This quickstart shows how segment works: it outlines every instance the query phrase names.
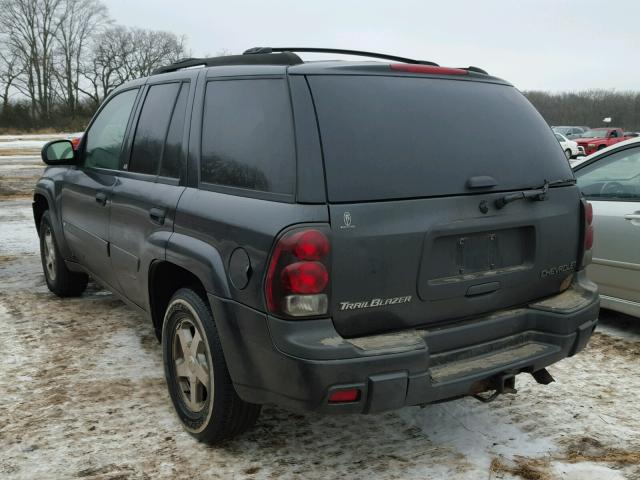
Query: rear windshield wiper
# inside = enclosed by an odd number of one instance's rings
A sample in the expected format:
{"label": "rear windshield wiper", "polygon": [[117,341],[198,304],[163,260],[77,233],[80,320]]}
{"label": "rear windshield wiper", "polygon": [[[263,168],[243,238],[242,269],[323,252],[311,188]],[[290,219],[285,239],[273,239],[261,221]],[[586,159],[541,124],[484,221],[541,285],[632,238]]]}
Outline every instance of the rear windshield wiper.
{"label": "rear windshield wiper", "polygon": [[543,186],[528,190],[506,194],[495,200],[495,204],[496,208],[501,209],[508,204],[518,200],[522,200],[541,201],[545,200],[549,187],[556,186],[561,186],[574,185],[577,181],[573,178],[568,179],[562,179],[551,181],[545,180]]}

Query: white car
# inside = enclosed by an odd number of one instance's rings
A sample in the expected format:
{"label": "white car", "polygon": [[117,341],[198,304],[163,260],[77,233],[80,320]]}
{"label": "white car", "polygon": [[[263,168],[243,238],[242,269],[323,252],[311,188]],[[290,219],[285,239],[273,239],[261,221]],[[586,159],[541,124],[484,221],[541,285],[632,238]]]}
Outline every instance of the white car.
{"label": "white car", "polygon": [[558,132],[554,132],[555,135],[565,153],[568,160],[575,157],[586,154],[583,147],[578,146],[577,142],[570,140],[566,137]]}
{"label": "white car", "polygon": [[588,275],[600,288],[602,307],[640,317],[640,137],[613,145],[589,156],[574,165],[574,172],[583,195],[593,206],[594,243],[592,264],[587,268]]}

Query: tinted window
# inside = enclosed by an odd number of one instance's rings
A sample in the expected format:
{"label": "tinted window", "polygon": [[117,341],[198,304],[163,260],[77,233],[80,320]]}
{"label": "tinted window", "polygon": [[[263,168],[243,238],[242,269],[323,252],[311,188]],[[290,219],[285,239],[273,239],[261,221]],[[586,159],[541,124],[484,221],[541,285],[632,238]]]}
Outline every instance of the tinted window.
{"label": "tinted window", "polygon": [[130,161],[128,167],[129,171],[156,175],[159,169],[162,152],[172,112],[180,86],[179,82],[152,86],[148,91],[137,125]]}
{"label": "tinted window", "polygon": [[295,170],[291,112],[286,84],[283,80],[274,79],[214,81],[208,83],[206,91],[202,138],[201,181],[216,184],[279,193],[292,193]]}
{"label": "tinted window", "polygon": [[475,176],[493,176],[497,181],[496,189],[504,190],[540,187],[548,180],[573,178],[568,163],[550,129],[532,105],[514,87],[484,82],[428,78],[381,76],[308,76],[316,105],[325,160],[328,194],[331,201],[358,201],[407,198],[471,193],[466,186],[468,179]]}
{"label": "tinted window", "polygon": [[189,91],[189,83],[183,83],[174,108],[165,143],[159,176],[179,178],[183,162],[183,157],[182,144],[184,129],[186,111],[187,99]]}
{"label": "tinted window", "polygon": [[126,128],[129,118],[138,90],[134,89],[123,92],[113,97],[100,112],[87,133],[84,165],[88,167],[95,167],[113,169],[119,169],[119,159]]}
{"label": "tinted window", "polygon": [[635,147],[611,154],[581,169],[576,172],[577,182],[582,192],[587,198],[597,200],[631,200],[636,201],[640,200],[640,147]]}

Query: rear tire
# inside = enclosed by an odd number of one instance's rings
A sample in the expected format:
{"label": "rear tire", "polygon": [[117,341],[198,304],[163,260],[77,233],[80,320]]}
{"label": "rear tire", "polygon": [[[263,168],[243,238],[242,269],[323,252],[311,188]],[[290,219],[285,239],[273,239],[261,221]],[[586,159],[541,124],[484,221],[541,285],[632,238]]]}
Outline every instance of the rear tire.
{"label": "rear tire", "polygon": [[40,246],[41,258],[45,280],[50,291],[60,297],[64,297],[79,296],[86,288],[88,281],[88,275],[81,272],[74,272],[68,269],[59,251],[58,244],[50,218],[49,211],[45,211],[41,218],[39,234],[40,234]]}
{"label": "rear tire", "polygon": [[572,153],[570,149],[566,149],[565,151],[565,155],[568,161],[569,160],[570,160],[572,156]]}
{"label": "rear tire", "polygon": [[239,398],[233,386],[228,370],[215,323],[207,301],[193,289],[183,288],[175,293],[169,303],[164,318],[162,334],[163,355],[166,381],[175,410],[185,429],[199,441],[210,444],[216,444],[240,434],[252,427],[258,418],[261,406],[245,402]]}

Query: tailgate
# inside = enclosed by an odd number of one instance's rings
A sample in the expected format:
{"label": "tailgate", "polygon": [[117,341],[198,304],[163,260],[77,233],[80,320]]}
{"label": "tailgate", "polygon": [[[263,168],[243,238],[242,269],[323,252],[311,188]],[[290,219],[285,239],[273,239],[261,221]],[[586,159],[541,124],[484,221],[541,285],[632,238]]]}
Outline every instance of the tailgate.
{"label": "tailgate", "polygon": [[479,204],[484,200],[492,204],[501,194],[496,193],[438,198],[330,205],[332,232],[332,291],[331,312],[337,332],[347,337],[358,336],[433,324],[441,321],[477,315],[522,304],[557,293],[575,269],[579,250],[580,226],[579,194],[576,186],[551,188],[545,201],[517,201],[500,210],[492,209],[486,214],[480,213]]}

